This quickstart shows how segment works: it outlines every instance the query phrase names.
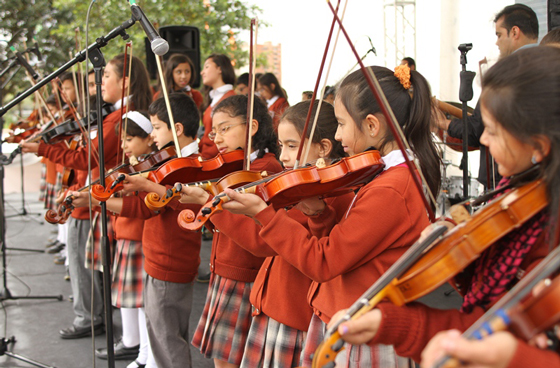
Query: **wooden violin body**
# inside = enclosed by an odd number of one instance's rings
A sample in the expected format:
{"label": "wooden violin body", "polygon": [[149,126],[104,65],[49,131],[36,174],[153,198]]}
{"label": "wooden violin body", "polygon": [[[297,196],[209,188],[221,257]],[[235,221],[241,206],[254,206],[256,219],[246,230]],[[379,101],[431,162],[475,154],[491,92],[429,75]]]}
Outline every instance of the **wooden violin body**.
{"label": "wooden violin body", "polygon": [[[384,168],[384,164],[378,151],[367,151],[350,157],[346,157],[331,165],[322,168],[308,167],[283,172],[265,179],[260,183],[255,183],[251,189],[243,186],[235,190],[256,193],[266,202],[272,204],[277,209],[296,204],[305,198],[334,196],[351,191],[368,182]],[[184,230],[198,231],[212,215],[222,211],[222,203],[228,200],[224,194],[216,197],[202,208],[195,217],[186,210],[182,211],[178,218],[178,223]],[[194,222],[186,222],[185,219],[194,219]]]}
{"label": "wooden violin body", "polygon": [[[545,185],[543,181],[539,180],[510,191],[483,208],[468,220],[456,226],[437,242],[409,267],[397,277],[389,280],[369,299],[366,305],[358,309],[350,318],[354,319],[372,309],[382,300],[387,299],[399,306],[417,299],[431,292],[456,275],[480,256],[482,252],[511,231],[519,227],[545,208],[548,204]],[[314,354],[312,368],[323,367],[334,361],[335,357],[342,346],[340,335],[337,331],[333,331],[327,335]],[[361,303],[361,299],[355,303]]]}

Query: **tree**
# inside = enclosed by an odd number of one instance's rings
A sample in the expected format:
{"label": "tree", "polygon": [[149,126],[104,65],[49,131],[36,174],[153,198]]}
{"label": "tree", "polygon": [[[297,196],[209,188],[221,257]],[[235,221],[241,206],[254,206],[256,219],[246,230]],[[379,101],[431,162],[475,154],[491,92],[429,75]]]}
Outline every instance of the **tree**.
{"label": "tree", "polygon": [[[248,61],[248,53],[236,39],[241,31],[248,30],[250,26],[250,19],[262,11],[256,6],[250,6],[239,0],[138,0],[138,3],[151,21],[160,25],[186,25],[198,27],[200,31],[201,60],[214,52],[224,53],[231,58],[236,68],[246,65]],[[46,63],[45,71],[53,71],[70,58],[68,52],[76,53],[75,40],[75,29],[79,26],[82,40],[81,48],[85,48],[85,31],[86,17],[89,1],[69,0],[0,0],[0,31],[8,41],[20,28],[25,28],[27,32],[22,34],[20,38],[31,40],[35,34]],[[90,16],[89,29],[89,44],[93,43],[95,38],[104,35],[131,17],[128,2],[121,0],[106,0],[93,4]],[[138,23],[128,30],[133,44],[133,54],[145,61],[144,40],[145,34]],[[107,61],[119,53],[123,52],[125,43],[120,37],[109,43],[102,51]],[[29,87],[29,83],[23,80],[23,71],[20,79],[16,78],[4,92],[4,101],[8,100],[10,93],[22,91]],[[24,50],[23,44],[15,44],[19,52]],[[5,44],[0,44],[0,48],[6,48]],[[3,56],[12,56],[5,52]]]}

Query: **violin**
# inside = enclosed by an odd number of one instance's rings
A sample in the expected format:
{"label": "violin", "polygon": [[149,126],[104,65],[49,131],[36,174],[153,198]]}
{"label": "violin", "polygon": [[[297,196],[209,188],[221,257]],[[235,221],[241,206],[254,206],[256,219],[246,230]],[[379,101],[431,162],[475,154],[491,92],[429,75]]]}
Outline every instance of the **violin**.
{"label": "violin", "polygon": [[[535,295],[532,294],[534,287],[542,280],[557,272],[560,265],[560,246],[556,248],[519,282],[501,299],[470,327],[463,333],[463,337],[469,339],[480,339],[497,331],[508,329],[526,341],[530,340],[538,334],[550,329],[560,321],[560,276],[556,276],[549,284],[545,284],[545,288]],[[451,367],[456,367],[461,364],[454,359],[446,355],[435,363],[434,368]]]}
{"label": "violin", "polygon": [[120,170],[113,170],[105,176],[105,188],[100,184],[93,185],[91,189],[91,195],[97,200],[102,202],[106,201],[115,193],[123,189],[123,183],[125,179],[125,174],[141,174],[149,172],[156,169],[161,164],[177,156],[174,146],[169,146],[154,153],[148,156],[135,165],[121,165]]}
{"label": "violin", "polygon": [[194,182],[187,184],[176,183],[174,187],[168,189],[164,197],[161,198],[157,193],[149,193],[145,198],[145,203],[148,208],[153,211],[159,211],[163,208],[175,198],[180,198],[182,189],[184,187],[198,187],[215,196],[222,192],[227,188],[234,189],[254,182],[262,179],[267,176],[267,172],[249,171],[242,170],[231,173],[218,180],[213,179],[204,181]]}
{"label": "violin", "polygon": [[[253,193],[258,195],[266,202],[273,205],[277,209],[286,207],[296,204],[304,198],[334,196],[347,193],[356,189],[365,184],[382,171],[385,166],[378,151],[371,150],[349,157],[345,157],[330,165],[322,168],[316,166],[304,167],[283,172],[237,188],[236,191]],[[196,216],[189,210],[183,210],[178,217],[179,226],[185,230],[198,231],[212,215],[223,211],[223,205],[230,199],[222,192],[204,205]]]}
{"label": "violin", "polygon": [[386,273],[392,277],[382,277],[367,290],[348,310],[345,316],[335,323],[327,332],[324,339],[315,352],[312,367],[324,367],[333,361],[344,344],[337,329],[342,322],[357,318],[373,308],[380,302],[386,298],[398,306],[417,299],[431,292],[456,275],[480,256],[482,252],[511,231],[517,228],[548,206],[548,201],[545,185],[541,179],[514,189],[488,204],[466,221],[459,224],[426,251],[416,255],[415,259],[406,253]]}
{"label": "violin", "polygon": [[[441,129],[438,129],[437,136],[449,147],[455,151],[462,152],[462,144],[463,140],[449,136],[448,134]],[[436,107],[442,111],[446,114],[457,118],[462,119],[463,113],[461,109],[449,103],[435,99]],[[468,151],[474,151],[480,148],[468,146]],[[445,134],[445,139],[443,138]]]}
{"label": "violin", "polygon": [[[186,177],[194,181],[203,181],[222,176],[234,170],[238,170],[242,167],[243,157],[243,150],[236,150],[223,154],[219,154],[214,158],[207,160],[203,160],[199,158],[188,157],[176,158],[168,161],[153,170],[149,169],[142,172],[150,171],[146,179],[162,185],[170,185],[182,180]],[[97,199],[101,201],[106,201],[113,194],[123,188],[124,176],[120,176],[117,180],[109,185],[102,191],[102,186],[97,186],[92,189],[92,195]]]}

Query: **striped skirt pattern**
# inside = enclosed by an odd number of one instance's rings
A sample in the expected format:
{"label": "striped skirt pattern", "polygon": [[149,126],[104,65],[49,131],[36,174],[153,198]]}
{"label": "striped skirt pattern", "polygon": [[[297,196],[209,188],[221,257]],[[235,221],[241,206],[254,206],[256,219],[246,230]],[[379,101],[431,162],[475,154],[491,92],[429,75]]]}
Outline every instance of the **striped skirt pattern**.
{"label": "striped skirt pattern", "polygon": [[[345,344],[343,349],[337,356],[335,361],[337,368],[409,368],[415,367],[413,360],[406,358],[399,357],[391,345],[377,345],[373,346],[365,345],[355,345]],[[315,352],[325,335],[326,329],[326,324],[317,316],[313,315],[308,331],[303,350],[302,367],[311,367],[312,360],[311,357]]]}
{"label": "striped skirt pattern", "polygon": [[113,266],[111,295],[112,293],[112,305],[118,308],[140,308],[144,306],[143,301],[143,287],[144,283],[143,272],[143,262],[142,243],[139,241],[120,239],[116,241],[116,251]]}
{"label": "striped skirt pattern", "polygon": [[[102,252],[101,241],[102,236],[101,213],[93,211],[93,215],[92,224],[86,245],[85,263],[85,267],[89,269],[93,268],[95,270],[103,272]],[[114,235],[111,218],[107,218],[107,227],[108,241],[110,245],[110,252],[109,256],[111,261],[113,260],[114,246]]]}
{"label": "striped skirt pattern", "polygon": [[253,283],[240,282],[222,277],[212,273],[209,288],[204,309],[193,337],[192,344],[207,358],[217,359],[237,365],[241,363],[249,329],[251,324],[251,305],[249,299]]}
{"label": "striped skirt pattern", "polygon": [[259,314],[253,318],[240,368],[281,368],[298,367],[306,332],[298,330],[283,324],[263,314]]}

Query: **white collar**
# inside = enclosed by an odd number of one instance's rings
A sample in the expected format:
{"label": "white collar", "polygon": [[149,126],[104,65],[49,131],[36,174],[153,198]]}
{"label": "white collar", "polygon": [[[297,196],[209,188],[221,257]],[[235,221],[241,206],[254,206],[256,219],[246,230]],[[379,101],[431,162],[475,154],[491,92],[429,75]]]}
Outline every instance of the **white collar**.
{"label": "white collar", "polygon": [[259,153],[259,150],[256,150],[250,154],[250,160],[251,164],[254,160],[256,160]]}
{"label": "white collar", "polygon": [[123,100],[124,102],[124,106],[126,106],[128,102],[129,97],[133,96],[131,95],[130,96],[126,96],[123,98],[125,99],[119,100],[114,104],[114,108],[115,110],[120,109],[123,104]]}
{"label": "white collar", "polygon": [[223,95],[225,95],[228,91],[233,90],[233,86],[230,84],[226,84],[222,86],[212,90],[209,93],[209,95],[212,100],[211,105],[212,107],[216,105],[219,102]]}
{"label": "white collar", "polygon": [[197,142],[195,141],[193,141],[193,142],[189,144],[181,149],[181,156],[183,157],[187,157],[193,154],[195,154],[199,152],[199,147]]}
{"label": "white collar", "polygon": [[[382,157],[383,161],[385,164],[384,170],[387,170],[392,167],[397,166],[405,162],[406,162],[404,156],[401,151],[398,149],[390,152],[386,155]],[[410,160],[414,159],[413,158],[413,154],[409,151],[407,151]]]}
{"label": "white collar", "polygon": [[279,96],[277,95],[272,98],[268,100],[267,101],[267,106],[269,109],[271,105],[272,106],[279,98]]}

